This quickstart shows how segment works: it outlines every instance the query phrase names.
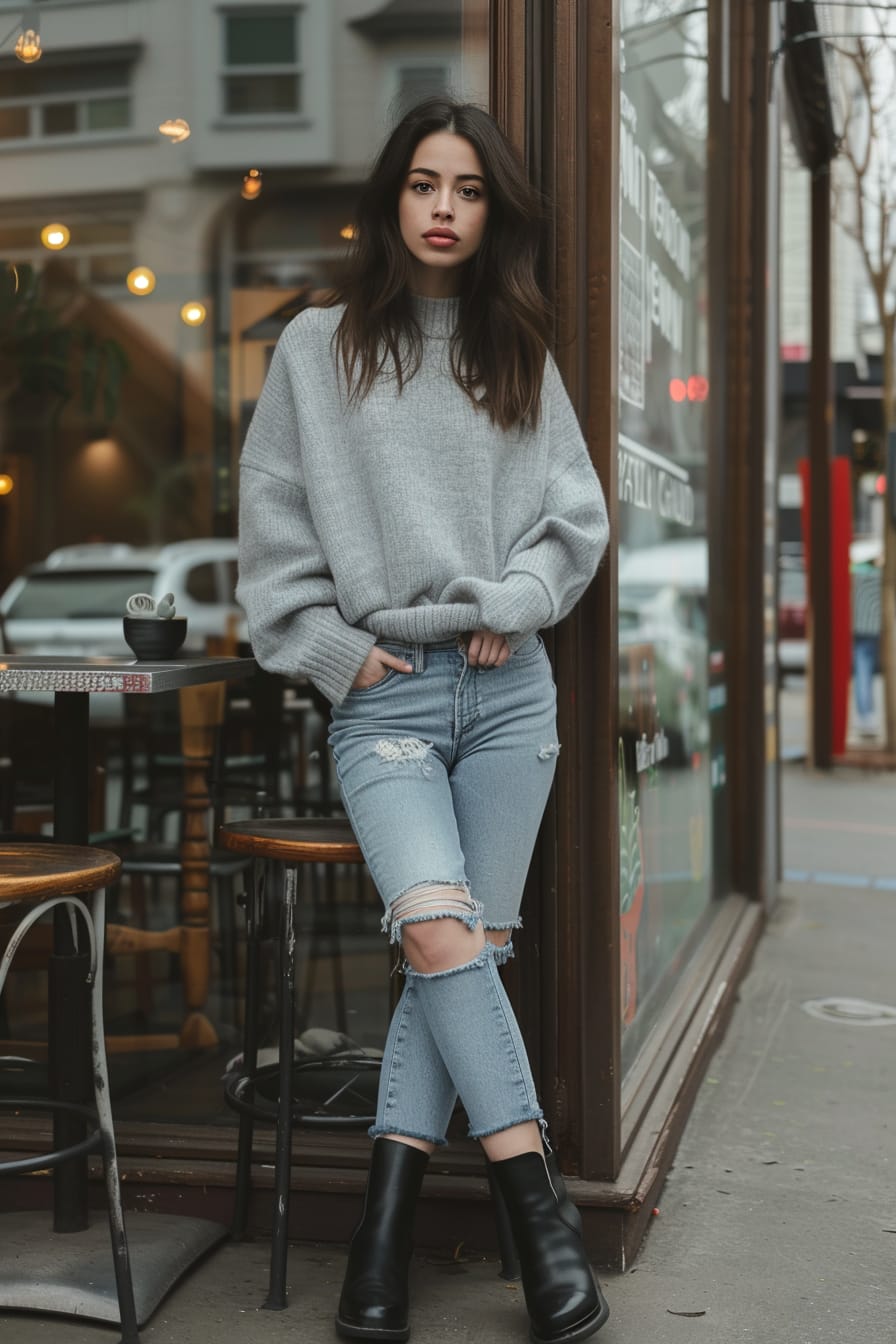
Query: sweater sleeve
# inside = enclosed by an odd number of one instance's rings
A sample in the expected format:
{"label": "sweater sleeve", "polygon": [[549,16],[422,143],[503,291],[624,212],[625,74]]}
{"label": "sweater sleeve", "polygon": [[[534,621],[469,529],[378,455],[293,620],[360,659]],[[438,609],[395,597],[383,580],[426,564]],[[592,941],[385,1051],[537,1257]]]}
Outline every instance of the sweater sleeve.
{"label": "sweater sleeve", "polygon": [[342,702],[376,638],[346,622],[339,611],[334,583],[314,527],[302,474],[301,447],[293,385],[281,337],[247,434],[240,470],[238,599],[246,612],[250,639],[257,661],[267,670],[291,676],[307,676],[334,705]]}
{"label": "sweater sleeve", "polygon": [[545,491],[538,519],[513,545],[498,583],[475,583],[483,627],[506,636],[513,650],[538,629],[554,625],[570,612],[592,580],[608,543],[609,529],[605,499],[571,403],[551,355],[547,356],[543,392],[544,431],[549,437],[549,461],[554,469]]}

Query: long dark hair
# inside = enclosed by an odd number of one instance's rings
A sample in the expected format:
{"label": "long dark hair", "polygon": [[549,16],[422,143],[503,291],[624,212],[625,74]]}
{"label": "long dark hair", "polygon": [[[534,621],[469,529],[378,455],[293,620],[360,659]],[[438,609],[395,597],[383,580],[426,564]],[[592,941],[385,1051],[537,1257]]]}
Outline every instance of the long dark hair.
{"label": "long dark hair", "polygon": [[445,130],[467,139],[479,156],[487,184],[488,214],[482,243],[466,266],[457,326],[451,345],[452,370],[461,389],[503,429],[538,422],[550,309],[536,277],[543,213],[540,197],[528,181],[516,151],[491,116],[478,107],[442,96],[427,98],[406,113],[390,135],[358,200],[354,237],[344,279],[332,300],[347,305],[333,339],[352,399],[363,399],[384,369],[394,368],[399,388],[418,371],[422,355],[422,334],[414,315],[409,286],[411,258],[399,230],[398,199],[419,142],[430,134]]}

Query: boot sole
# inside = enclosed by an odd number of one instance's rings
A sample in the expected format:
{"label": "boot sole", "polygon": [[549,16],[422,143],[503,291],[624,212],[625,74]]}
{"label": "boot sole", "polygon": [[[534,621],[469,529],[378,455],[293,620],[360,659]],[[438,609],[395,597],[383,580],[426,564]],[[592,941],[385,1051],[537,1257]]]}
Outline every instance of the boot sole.
{"label": "boot sole", "polygon": [[342,1338],[387,1341],[395,1341],[399,1344],[403,1344],[410,1338],[410,1328],[394,1329],[358,1326],[344,1321],[337,1315],[335,1319],[335,1330]]}
{"label": "boot sole", "polygon": [[530,1339],[533,1344],[572,1344],[576,1341],[582,1340],[597,1332],[606,1322],[609,1317],[609,1306],[599,1292],[600,1304],[594,1313],[575,1325],[560,1333],[543,1336],[537,1334],[534,1329],[530,1329]]}

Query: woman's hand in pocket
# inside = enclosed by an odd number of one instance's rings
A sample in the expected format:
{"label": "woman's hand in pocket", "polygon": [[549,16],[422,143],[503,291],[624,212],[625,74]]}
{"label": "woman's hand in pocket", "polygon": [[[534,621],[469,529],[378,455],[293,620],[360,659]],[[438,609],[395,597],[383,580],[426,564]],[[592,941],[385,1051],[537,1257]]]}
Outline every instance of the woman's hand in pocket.
{"label": "woman's hand in pocket", "polygon": [[470,666],[498,667],[504,664],[512,655],[506,637],[487,630],[476,630],[472,634],[467,642],[467,659]]}
{"label": "woman's hand in pocket", "polygon": [[387,673],[391,669],[407,674],[413,672],[413,667],[409,663],[374,644],[361,667],[352,684],[352,690],[358,690],[369,689],[383,679]]}

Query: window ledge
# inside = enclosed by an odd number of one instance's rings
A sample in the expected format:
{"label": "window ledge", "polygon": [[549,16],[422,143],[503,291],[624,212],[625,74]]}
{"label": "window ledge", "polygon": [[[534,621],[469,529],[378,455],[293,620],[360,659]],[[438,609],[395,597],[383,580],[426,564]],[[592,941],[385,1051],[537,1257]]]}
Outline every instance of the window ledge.
{"label": "window ledge", "polygon": [[25,152],[29,154],[44,151],[57,152],[61,149],[85,150],[93,148],[106,148],[117,145],[152,145],[161,138],[128,132],[114,132],[106,134],[96,133],[66,136],[25,138],[14,140],[0,140],[0,154],[4,153]]}
{"label": "window ledge", "polygon": [[262,115],[241,117],[221,118],[209,124],[212,131],[271,129],[307,130],[314,128],[314,121],[309,117],[296,115],[267,117]]}

